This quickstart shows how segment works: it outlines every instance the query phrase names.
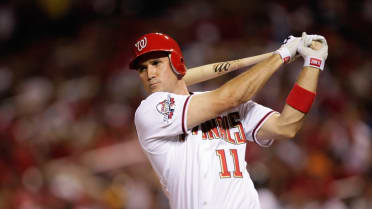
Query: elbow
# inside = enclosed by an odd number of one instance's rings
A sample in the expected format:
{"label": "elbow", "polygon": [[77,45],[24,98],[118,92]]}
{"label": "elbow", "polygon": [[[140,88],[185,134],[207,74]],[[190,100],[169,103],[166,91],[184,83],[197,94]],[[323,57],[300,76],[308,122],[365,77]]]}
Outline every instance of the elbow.
{"label": "elbow", "polygon": [[234,108],[244,103],[245,101],[243,100],[241,95],[237,94],[234,92],[224,91],[220,89],[215,93],[217,93],[216,95],[218,99],[219,103],[221,103],[222,108],[224,111],[230,109]]}
{"label": "elbow", "polygon": [[285,134],[283,137],[286,139],[291,139],[295,138],[295,137],[297,133],[297,131],[289,131],[286,133]]}
{"label": "elbow", "polygon": [[247,101],[245,101],[240,97],[236,97],[235,95],[231,95],[228,99],[227,97],[227,100],[230,100],[230,107],[233,108],[238,107],[238,106],[243,104]]}
{"label": "elbow", "polygon": [[287,140],[295,138],[299,130],[299,128],[292,128],[294,127],[288,128],[289,127],[283,128],[284,127],[278,129],[277,139],[278,138],[283,140]]}
{"label": "elbow", "polygon": [[247,102],[251,97],[246,96],[251,94],[252,93],[248,93],[242,94],[241,91],[237,90],[236,90],[232,93],[227,95],[226,97],[226,101],[230,101],[231,108],[233,108],[243,104]]}
{"label": "elbow", "polygon": [[286,120],[281,117],[283,115],[280,115],[276,124],[275,127],[276,132],[279,136],[280,138],[285,139],[291,139],[295,138],[302,126],[302,121],[304,120],[289,119],[287,118]]}
{"label": "elbow", "polygon": [[296,135],[296,133],[294,132],[289,132],[285,133],[281,133],[276,135],[275,139],[278,140],[288,140],[293,139]]}

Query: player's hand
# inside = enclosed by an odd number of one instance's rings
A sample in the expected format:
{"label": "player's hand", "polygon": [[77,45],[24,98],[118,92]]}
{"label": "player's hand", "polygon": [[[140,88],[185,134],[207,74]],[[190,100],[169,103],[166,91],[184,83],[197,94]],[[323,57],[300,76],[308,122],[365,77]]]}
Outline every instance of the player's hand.
{"label": "player's hand", "polygon": [[[304,66],[308,66],[316,68],[322,70],[324,69],[325,62],[327,58],[328,54],[328,47],[326,39],[322,36],[318,35],[307,35],[306,32],[303,32],[297,51],[304,59]],[[310,46],[312,42],[313,41],[318,41],[322,44],[321,48],[317,50],[313,50]]]}
{"label": "player's hand", "polygon": [[275,53],[280,55],[283,61],[283,63],[288,63],[293,61],[298,57],[295,57],[299,43],[300,43],[301,38],[297,37],[295,37],[291,35],[287,38],[286,38],[280,48],[273,53]]}

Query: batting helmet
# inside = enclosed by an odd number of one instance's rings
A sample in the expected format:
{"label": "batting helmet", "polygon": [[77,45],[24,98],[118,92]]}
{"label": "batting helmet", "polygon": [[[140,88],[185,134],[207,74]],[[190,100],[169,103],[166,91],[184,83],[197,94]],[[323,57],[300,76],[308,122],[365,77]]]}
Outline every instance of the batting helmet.
{"label": "batting helmet", "polygon": [[132,47],[133,54],[129,66],[132,69],[136,69],[138,60],[139,57],[147,53],[161,51],[168,52],[169,59],[173,70],[178,76],[184,76],[186,72],[186,67],[184,63],[184,59],[181,51],[179,46],[175,40],[168,36],[164,34],[160,33],[150,33],[144,35],[137,40]]}

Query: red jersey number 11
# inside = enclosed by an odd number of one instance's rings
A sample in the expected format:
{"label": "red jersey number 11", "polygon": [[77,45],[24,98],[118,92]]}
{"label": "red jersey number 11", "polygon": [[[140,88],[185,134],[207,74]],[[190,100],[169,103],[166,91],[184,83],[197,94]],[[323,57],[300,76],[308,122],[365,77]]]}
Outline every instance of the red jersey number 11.
{"label": "red jersey number 11", "polygon": [[[225,150],[223,149],[219,150],[216,150],[216,153],[220,160],[221,169],[220,176],[222,178],[231,178],[231,173],[228,169],[228,167],[226,159]],[[240,169],[239,162],[238,154],[236,149],[230,149],[230,154],[233,159],[234,165],[233,177],[237,178],[241,178],[243,177],[242,173]]]}

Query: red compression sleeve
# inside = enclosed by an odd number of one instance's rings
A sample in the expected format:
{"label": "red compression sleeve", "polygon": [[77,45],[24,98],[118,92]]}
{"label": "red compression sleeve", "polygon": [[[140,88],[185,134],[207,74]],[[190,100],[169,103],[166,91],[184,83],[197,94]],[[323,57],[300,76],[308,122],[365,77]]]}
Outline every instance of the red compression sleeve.
{"label": "red compression sleeve", "polygon": [[295,84],[293,88],[289,94],[287,98],[286,103],[295,109],[300,111],[304,113],[307,113],[310,109],[314,100],[316,94],[315,93],[310,91],[303,88],[297,84]]}

